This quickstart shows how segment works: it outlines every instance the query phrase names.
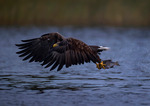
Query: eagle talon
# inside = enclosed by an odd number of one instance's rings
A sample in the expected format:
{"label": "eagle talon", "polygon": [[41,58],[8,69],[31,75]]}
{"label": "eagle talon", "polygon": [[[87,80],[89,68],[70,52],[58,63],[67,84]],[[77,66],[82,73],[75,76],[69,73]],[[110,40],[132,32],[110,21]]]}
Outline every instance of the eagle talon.
{"label": "eagle talon", "polygon": [[105,69],[106,64],[103,64],[103,60],[101,63],[96,63],[97,68],[100,69],[102,68]]}

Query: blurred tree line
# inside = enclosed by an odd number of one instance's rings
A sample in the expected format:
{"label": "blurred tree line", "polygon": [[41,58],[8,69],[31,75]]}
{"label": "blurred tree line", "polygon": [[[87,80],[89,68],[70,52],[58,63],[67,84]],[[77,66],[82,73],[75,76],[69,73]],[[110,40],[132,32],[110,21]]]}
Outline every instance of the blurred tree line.
{"label": "blurred tree line", "polygon": [[41,25],[43,26],[48,25],[52,26],[53,25],[64,26],[64,25],[91,26],[122,26],[136,26],[140,27],[147,26],[145,27],[150,26],[150,0],[0,0],[0,26],[11,26],[15,25],[19,26],[32,25]]}

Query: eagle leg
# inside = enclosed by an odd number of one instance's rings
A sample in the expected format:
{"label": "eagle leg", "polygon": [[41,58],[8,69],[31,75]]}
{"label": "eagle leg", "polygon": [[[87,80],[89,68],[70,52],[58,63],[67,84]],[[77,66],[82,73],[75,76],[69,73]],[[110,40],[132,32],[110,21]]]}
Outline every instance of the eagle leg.
{"label": "eagle leg", "polygon": [[105,68],[106,64],[102,63],[104,62],[102,60],[101,63],[96,63],[97,68],[99,69],[104,68],[102,69],[107,69]]}

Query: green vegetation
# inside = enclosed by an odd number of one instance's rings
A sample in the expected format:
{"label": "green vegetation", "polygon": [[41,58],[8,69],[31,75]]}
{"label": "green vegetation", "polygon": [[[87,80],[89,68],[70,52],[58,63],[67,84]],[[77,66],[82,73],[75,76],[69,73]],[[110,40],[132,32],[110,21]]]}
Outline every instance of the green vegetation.
{"label": "green vegetation", "polygon": [[66,25],[75,25],[80,26],[93,25],[99,25],[99,26],[103,25],[108,26],[150,26],[150,0],[0,0],[0,24],[1,26],[6,25],[4,26],[15,25],[57,25],[61,26]]}

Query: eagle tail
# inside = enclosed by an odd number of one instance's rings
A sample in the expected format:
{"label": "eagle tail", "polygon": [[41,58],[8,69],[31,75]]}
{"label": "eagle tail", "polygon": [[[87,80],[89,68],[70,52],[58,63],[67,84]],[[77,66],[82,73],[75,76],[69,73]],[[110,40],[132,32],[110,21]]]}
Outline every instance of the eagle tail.
{"label": "eagle tail", "polygon": [[98,52],[105,51],[110,49],[110,47],[99,46],[98,51]]}

